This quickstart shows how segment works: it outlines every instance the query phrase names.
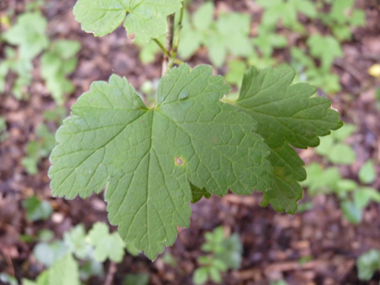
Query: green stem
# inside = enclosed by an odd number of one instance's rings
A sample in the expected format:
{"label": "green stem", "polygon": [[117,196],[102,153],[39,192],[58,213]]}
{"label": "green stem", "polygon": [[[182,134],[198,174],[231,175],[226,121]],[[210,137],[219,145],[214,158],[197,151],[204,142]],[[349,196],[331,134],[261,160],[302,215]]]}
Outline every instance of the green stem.
{"label": "green stem", "polygon": [[169,53],[167,49],[165,47],[158,39],[154,38],[153,40],[160,48],[164,54],[165,56],[169,57]]}

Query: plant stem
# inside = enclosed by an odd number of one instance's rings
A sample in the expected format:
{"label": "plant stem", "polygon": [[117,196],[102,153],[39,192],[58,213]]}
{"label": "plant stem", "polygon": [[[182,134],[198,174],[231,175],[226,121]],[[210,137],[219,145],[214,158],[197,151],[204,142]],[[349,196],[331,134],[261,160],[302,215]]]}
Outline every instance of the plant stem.
{"label": "plant stem", "polygon": [[169,53],[168,51],[162,43],[157,39],[153,39],[153,40],[160,48],[164,54],[165,56],[169,57]]}
{"label": "plant stem", "polygon": [[109,267],[109,268],[104,285],[112,285],[113,281],[114,275],[117,269],[116,267],[116,263],[113,261],[111,261]]}
{"label": "plant stem", "polygon": [[167,68],[169,70],[176,61],[177,52],[179,44],[180,36],[180,32],[182,27],[183,13],[183,6],[182,4],[180,11],[180,15],[177,28],[174,35],[173,43],[172,48],[170,53],[171,55]]}
{"label": "plant stem", "polygon": [[166,46],[165,48],[167,52],[166,55],[164,52],[164,56],[162,66],[162,76],[166,74],[168,70],[169,57],[171,57],[171,53],[173,44],[174,30],[174,24],[175,14],[172,14],[167,17],[167,24],[168,32],[166,36]]}

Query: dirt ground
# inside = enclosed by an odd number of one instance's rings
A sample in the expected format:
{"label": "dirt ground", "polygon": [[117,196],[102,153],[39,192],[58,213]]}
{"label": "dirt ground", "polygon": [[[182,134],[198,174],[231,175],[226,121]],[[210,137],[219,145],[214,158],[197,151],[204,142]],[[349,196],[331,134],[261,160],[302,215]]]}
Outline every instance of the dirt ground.
{"label": "dirt ground", "polygon": [[[333,196],[322,195],[312,198],[305,195],[304,201],[313,201],[314,208],[307,212],[290,215],[276,213],[271,207],[260,208],[261,193],[246,197],[229,194],[222,198],[216,196],[192,205],[191,228],[181,230],[173,247],[165,249],[177,259],[178,266],[173,268],[163,262],[161,256],[153,263],[142,255],[135,257],[127,255],[114,274],[114,284],[121,284],[126,273],[149,272],[151,284],[192,284],[192,274],[198,266],[196,260],[201,253],[200,247],[204,240],[204,233],[222,224],[226,232],[238,233],[242,240],[244,251],[241,269],[223,274],[223,284],[268,284],[272,280],[283,278],[290,284],[378,284],[380,276],[377,272],[369,283],[360,282],[357,277],[356,259],[362,253],[372,248],[380,249],[380,204],[372,203],[365,211],[363,221],[358,227],[348,223],[342,216],[337,199]],[[35,137],[36,126],[43,121],[42,111],[55,108],[55,104],[39,76],[39,66],[36,60],[29,101],[18,101],[7,92],[0,96],[0,116],[5,116],[10,137],[0,145],[0,271],[14,275],[18,278],[34,279],[42,269],[32,255],[33,245],[19,240],[22,234],[35,234],[41,229],[52,229],[60,239],[65,231],[79,223],[84,223],[87,229],[96,221],[108,221],[102,194],[83,200],[78,198],[70,201],[51,197],[47,172],[50,163],[45,159],[39,165],[39,174],[32,176],[28,175],[21,164],[27,142]],[[344,177],[356,180],[359,167],[369,158],[380,159],[380,116],[374,104],[375,85],[380,86],[380,81],[369,76],[367,70],[372,64],[380,62],[380,10],[376,0],[360,0],[356,5],[366,10],[367,26],[355,30],[353,42],[343,43],[344,58],[335,62],[334,69],[340,76],[343,90],[332,98],[334,108],[338,109],[344,122],[353,123],[358,126],[357,132],[349,139],[358,157],[354,164],[340,168]],[[138,58],[138,50],[126,36],[124,30],[120,28],[115,32],[102,38],[96,38],[82,31],[72,15],[72,10],[75,0],[49,0],[42,10],[49,20],[48,33],[52,39],[74,39],[82,43],[77,70],[70,77],[75,85],[75,91],[64,104],[69,109],[79,95],[88,90],[91,82],[97,80],[107,80],[112,73],[127,77],[137,90],[145,80],[160,78],[161,58],[158,54],[153,64],[142,65]],[[32,223],[27,220],[20,202],[33,193],[50,202],[54,210],[51,220]],[[234,1],[215,1],[218,8],[249,12],[254,20],[253,33],[260,17],[260,10],[248,0]],[[15,6],[17,14],[24,12],[25,0],[0,0],[0,14]],[[205,51],[201,50],[191,59],[190,64],[208,63]],[[303,150],[299,153],[306,163],[316,160],[312,150]],[[289,53],[285,50],[276,51],[275,56],[281,60],[289,59]],[[102,284],[104,280],[92,279],[88,284]],[[312,256],[311,261],[301,264],[298,260]],[[378,177],[373,186],[380,190],[380,181]],[[0,61],[4,56],[4,49],[0,45]],[[222,74],[227,71],[223,68],[214,72]],[[55,130],[58,126],[51,124],[51,130]],[[110,266],[106,262],[105,272]],[[293,41],[303,41],[301,37]]]}

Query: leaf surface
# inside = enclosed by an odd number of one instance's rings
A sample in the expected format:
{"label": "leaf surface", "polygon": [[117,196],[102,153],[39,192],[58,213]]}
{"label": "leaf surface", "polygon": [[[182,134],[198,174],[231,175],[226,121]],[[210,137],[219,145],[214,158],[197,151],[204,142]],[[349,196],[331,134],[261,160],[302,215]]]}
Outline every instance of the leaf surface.
{"label": "leaf surface", "polygon": [[330,108],[331,103],[326,97],[310,97],[317,90],[313,87],[303,83],[291,85],[296,74],[291,68],[283,67],[277,69],[267,68],[259,72],[252,66],[246,73],[243,80],[240,96],[235,105],[248,114],[258,122],[257,133],[261,135],[271,149],[270,160],[274,170],[273,187],[264,193],[263,206],[270,204],[278,211],[285,211],[289,213],[294,213],[298,207],[296,201],[302,199],[302,189],[298,182],[306,179],[306,174],[303,168],[303,162],[291,146],[302,148],[313,147],[319,145],[319,136],[329,135],[330,130],[338,129],[342,124],[339,118],[339,114]]}
{"label": "leaf surface", "polygon": [[94,255],[96,260],[100,262],[104,262],[108,258],[113,261],[118,263],[121,262],[124,256],[124,244],[117,232],[110,234],[108,226],[104,223],[99,222],[94,224],[88,235],[88,240],[90,244],[94,245],[95,249]]}
{"label": "leaf surface", "polygon": [[53,165],[48,172],[52,179],[51,186],[54,196],[65,196],[69,199],[79,195],[85,198],[94,192],[98,193],[107,185],[105,198],[108,203],[109,221],[115,225],[119,225],[119,232],[124,241],[153,259],[163,250],[165,245],[172,245],[177,235],[177,227],[189,227],[190,208],[188,204],[192,199],[189,181],[200,189],[205,188],[210,194],[225,195],[229,189],[239,194],[250,194],[254,190],[264,191],[270,186],[272,174],[271,166],[267,158],[269,151],[262,138],[255,134],[255,122],[250,116],[230,105],[219,101],[230,89],[219,76],[211,76],[212,70],[211,66],[199,66],[192,70],[184,63],[162,78],[158,88],[156,106],[149,110],[126,80],[114,75],[110,79],[109,83],[101,82],[93,83],[90,91],[82,95],[72,109],[72,116],[65,120],[56,137],[59,144],[53,151],[50,158]]}
{"label": "leaf surface", "polygon": [[93,32],[95,36],[103,36],[112,32],[124,21],[124,26],[129,34],[134,34],[136,39],[142,42],[148,42],[152,38],[156,38],[165,33],[166,33],[166,16],[175,13],[181,6],[181,0],[79,0],[74,7],[74,13],[76,20],[82,24],[82,29],[87,32]]}

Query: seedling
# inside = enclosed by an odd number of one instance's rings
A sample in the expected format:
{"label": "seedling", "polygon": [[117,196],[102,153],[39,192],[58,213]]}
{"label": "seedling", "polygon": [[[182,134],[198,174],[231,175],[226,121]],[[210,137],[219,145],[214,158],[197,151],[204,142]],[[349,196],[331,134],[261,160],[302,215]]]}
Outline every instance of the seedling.
{"label": "seedling", "polygon": [[219,227],[214,230],[214,232],[205,233],[206,242],[202,246],[203,251],[210,253],[208,256],[202,256],[198,258],[198,262],[203,266],[195,270],[193,277],[194,284],[204,284],[209,279],[217,283],[221,283],[222,279],[221,273],[229,269],[239,269],[241,264],[242,246],[239,236],[235,233],[229,237],[225,237],[223,227]]}
{"label": "seedling", "polygon": [[179,53],[182,58],[187,59],[191,56],[202,46],[206,46],[208,50],[208,54],[211,62],[217,67],[222,66],[228,54],[236,56],[248,57],[251,52],[251,45],[249,37],[250,23],[250,19],[248,15],[240,13],[232,13],[220,15],[217,21],[213,21],[214,15],[214,6],[212,2],[207,2],[200,7],[191,17],[185,12],[183,22],[183,28],[181,32],[181,41],[179,47]]}
{"label": "seedling", "polygon": [[360,280],[365,281],[369,281],[372,277],[375,272],[376,271],[380,269],[380,251],[376,250],[377,249],[372,249],[362,254],[357,260],[356,264],[358,271],[358,276]]}
{"label": "seedling", "polygon": [[327,158],[331,162],[335,164],[339,164],[348,165],[352,163],[357,159],[355,153],[349,145],[344,143],[344,140],[348,138],[352,134],[355,132],[355,125],[345,124],[342,128],[337,131],[333,132],[331,136],[326,137],[322,138],[319,146],[315,149],[318,154],[323,156]]}
{"label": "seedling", "polygon": [[363,210],[368,206],[371,201],[380,202],[380,193],[375,189],[369,186],[365,186],[365,184],[369,184],[373,182],[375,178],[375,170],[372,161],[367,161],[362,167],[359,172],[359,179],[362,185],[358,185],[355,181],[347,179],[343,179],[340,174],[338,169],[334,167],[323,169],[319,164],[315,163],[310,164],[307,168],[308,178],[302,183],[306,188],[307,186],[309,195],[327,194],[335,193],[340,201],[340,206],[343,214],[348,221],[354,224],[359,224],[362,220],[363,214]]}

